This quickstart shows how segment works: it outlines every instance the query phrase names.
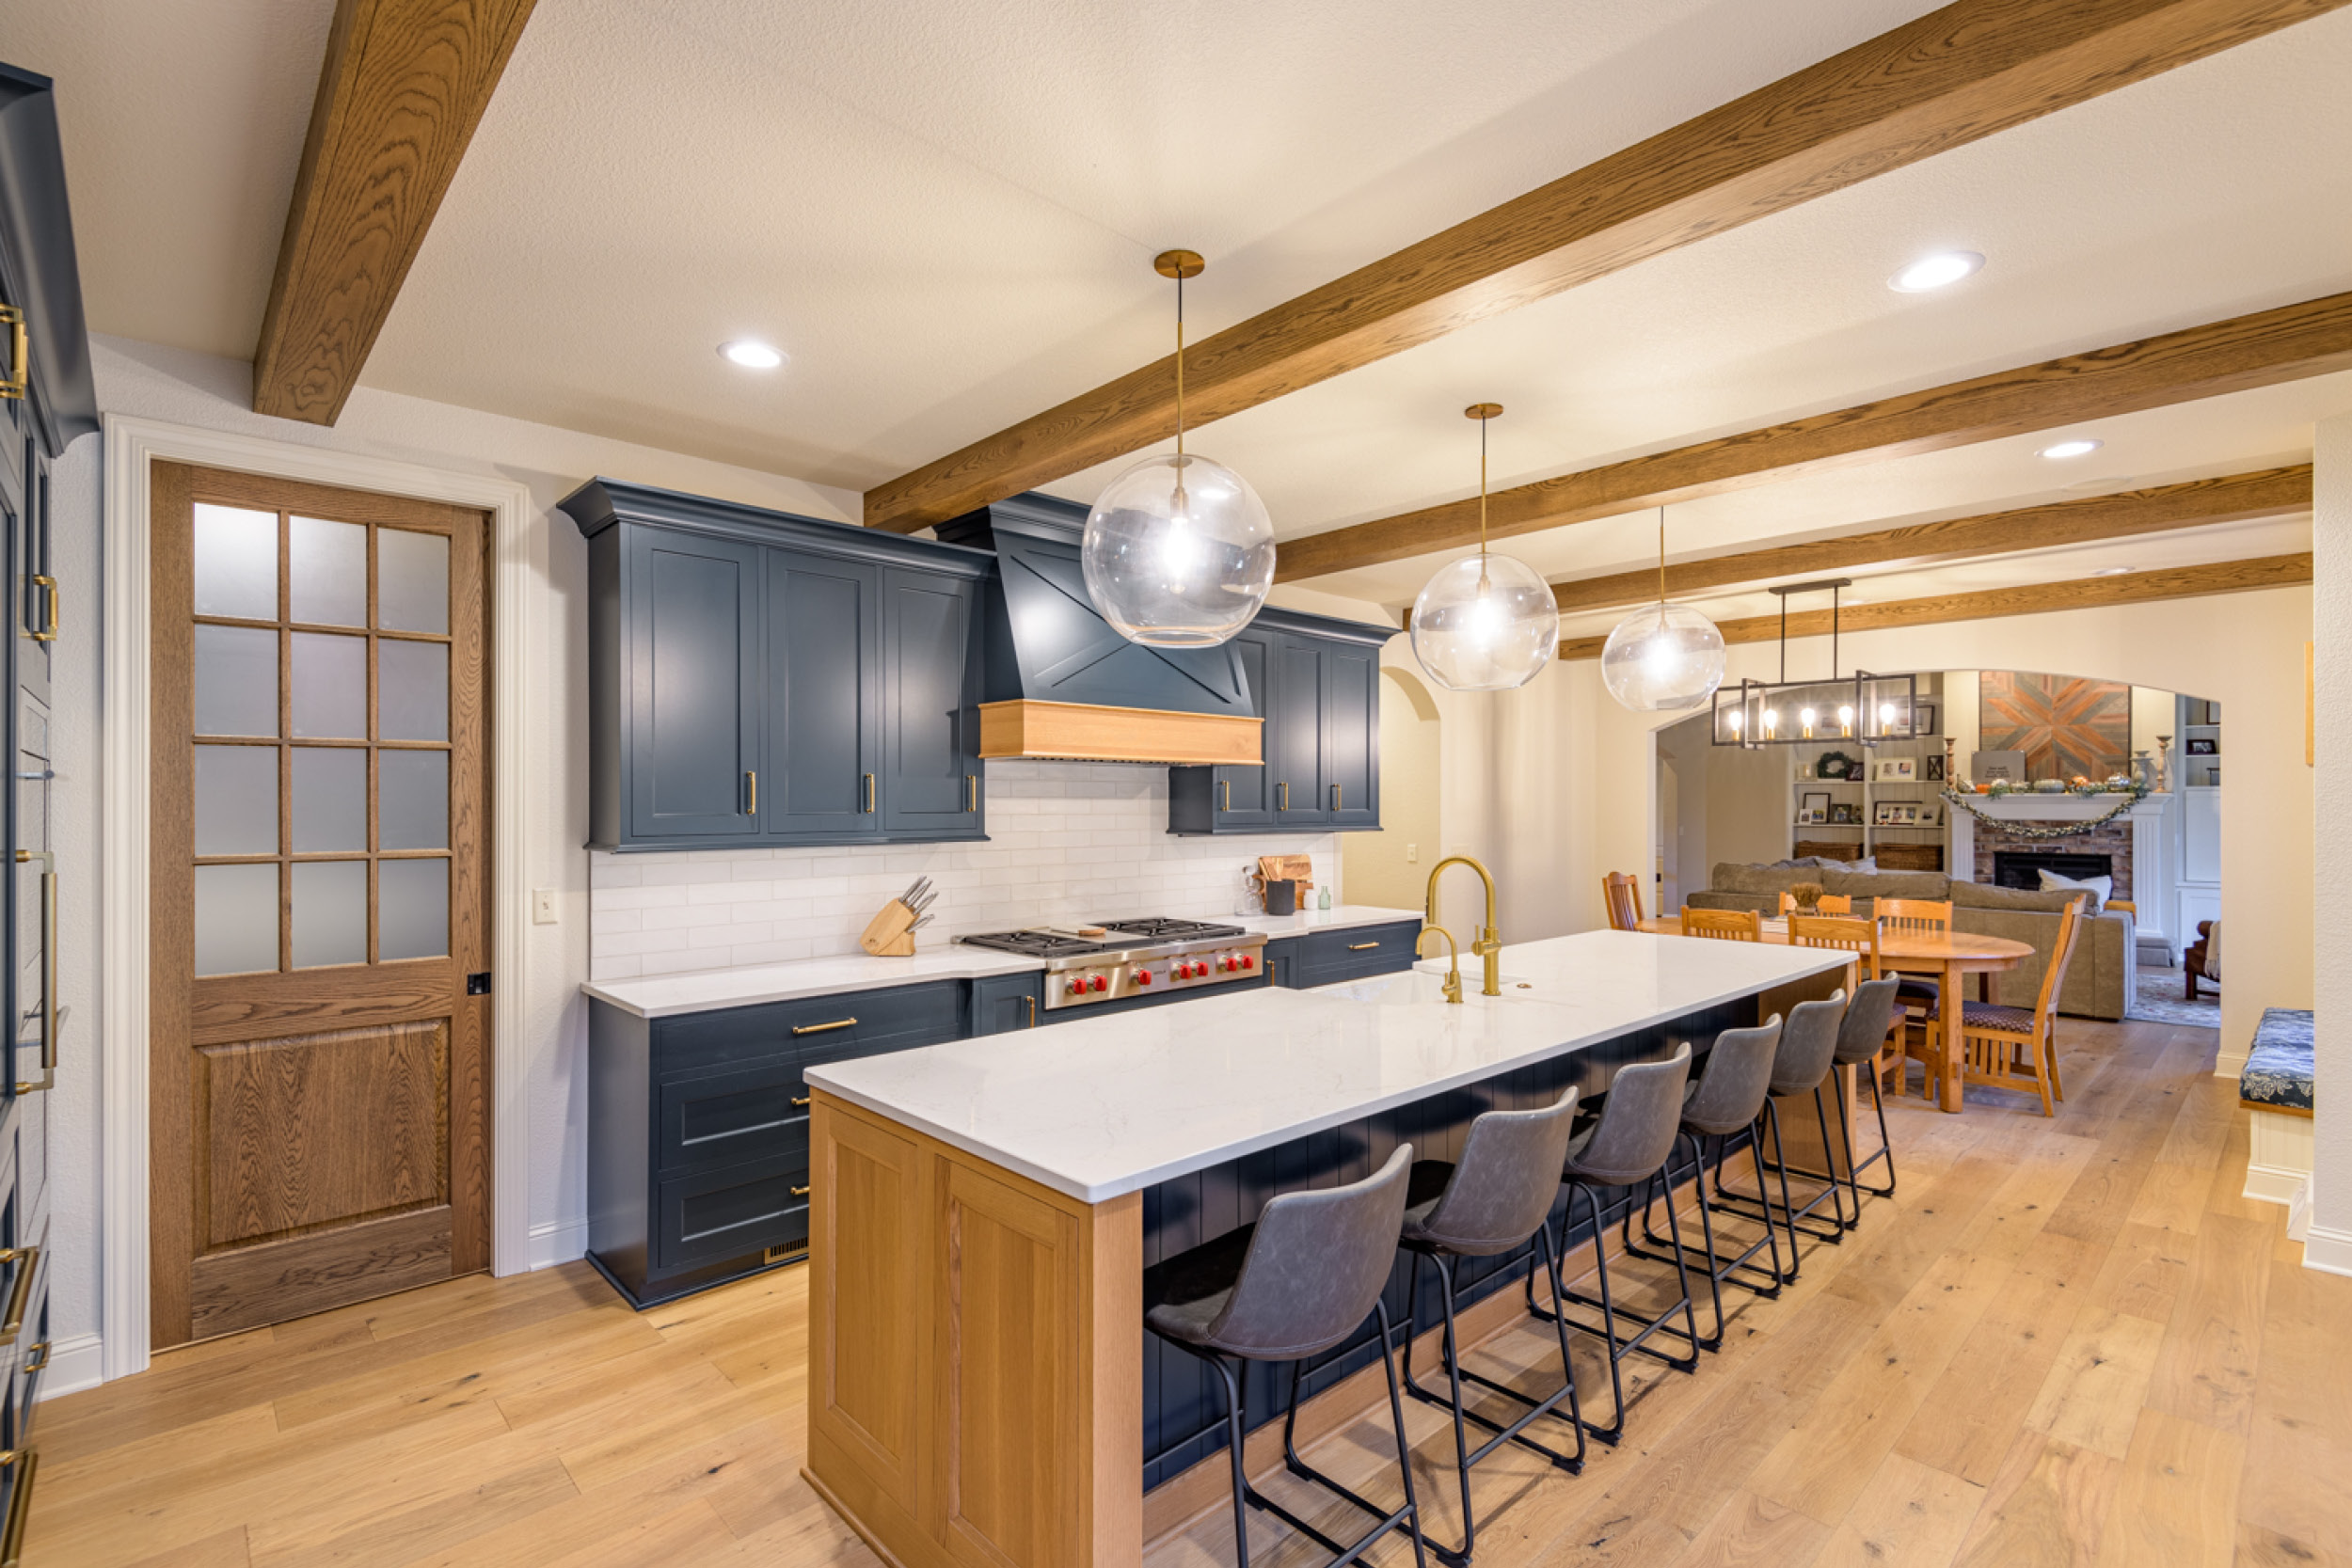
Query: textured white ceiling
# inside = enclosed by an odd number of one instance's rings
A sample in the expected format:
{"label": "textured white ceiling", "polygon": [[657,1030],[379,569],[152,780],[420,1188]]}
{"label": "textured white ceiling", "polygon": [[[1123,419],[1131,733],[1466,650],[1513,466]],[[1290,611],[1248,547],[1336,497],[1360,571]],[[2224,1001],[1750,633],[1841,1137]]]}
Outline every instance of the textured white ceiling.
{"label": "textured white ceiling", "polygon": [[[1925,0],[1559,0],[1130,3],[542,0],[363,376],[364,384],[849,486],[869,485],[1164,353],[1171,299],[1148,259],[1170,244],[1203,249],[1212,268],[1187,293],[1195,334],[1215,329],[1932,7]],[[2352,285],[2352,12],[2339,12],[1781,214],[1204,429],[1196,444],[1249,476],[1288,537],[1470,493],[1476,453],[1463,404],[1495,398],[1498,485]],[[0,8],[0,57],[58,76],[92,325],[104,332],[244,356],[253,345],[332,0],[79,0]],[[2023,503],[2063,491],[2032,439],[1812,475],[1677,509],[1677,552]],[[2116,420],[2087,478],[2145,482],[2306,455],[2312,419],[2352,405],[2352,378],[2338,377]],[[1629,517],[1513,543],[1550,576],[1609,571],[1647,557],[1651,521]],[[1958,244],[1989,255],[1982,275],[1937,295],[1894,295],[1883,278],[1922,251]],[[1424,559],[1318,579],[1318,588],[1402,603],[1433,564]],[[793,356],[771,376],[729,367],[713,348],[744,334],[771,339]],[[1086,499],[1117,465],[1052,486]]]}

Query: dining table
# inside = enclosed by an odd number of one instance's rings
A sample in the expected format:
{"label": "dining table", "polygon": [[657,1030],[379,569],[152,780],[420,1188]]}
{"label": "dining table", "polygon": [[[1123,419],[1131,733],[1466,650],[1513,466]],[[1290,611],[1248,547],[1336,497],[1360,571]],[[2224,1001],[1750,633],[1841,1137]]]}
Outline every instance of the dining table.
{"label": "dining table", "polygon": [[[2015,970],[2036,951],[2030,943],[1984,934],[1952,930],[1941,932],[1881,928],[1877,958],[1883,971],[1935,978],[1943,1003],[1934,1017],[1923,1021],[1929,1053],[1930,1079],[1923,1086],[1945,1112],[1959,1113],[1963,1107],[1961,1056],[1947,1024],[1960,1005],[1960,984],[1965,975],[1979,975],[1979,1000],[1988,1000],[1989,974]],[[1638,928],[1650,934],[1680,936],[1680,917],[1670,915],[1643,919]],[[1787,920],[1768,918],[1761,921],[1761,941],[1788,943]]]}

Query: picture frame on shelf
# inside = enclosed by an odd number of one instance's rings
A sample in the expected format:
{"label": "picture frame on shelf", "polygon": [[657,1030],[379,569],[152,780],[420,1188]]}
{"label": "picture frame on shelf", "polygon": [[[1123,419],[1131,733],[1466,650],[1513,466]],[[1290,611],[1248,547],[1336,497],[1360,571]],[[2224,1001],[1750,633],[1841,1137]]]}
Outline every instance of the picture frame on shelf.
{"label": "picture frame on shelf", "polygon": [[1859,826],[1859,806],[1851,802],[1838,802],[1830,808],[1829,825]]}
{"label": "picture frame on shelf", "polygon": [[1920,775],[1922,782],[1940,784],[1947,782],[1946,757],[1940,753],[1932,753],[1920,759],[1922,764]]}
{"label": "picture frame on shelf", "polygon": [[1874,805],[1873,825],[1884,827],[1915,827],[1919,825],[1919,807],[1915,802],[1880,801]]}
{"label": "picture frame on shelf", "polygon": [[1825,825],[1827,821],[1826,808],[1804,808],[1799,811],[1795,819],[1797,825]]}
{"label": "picture frame on shelf", "polygon": [[1914,709],[1915,723],[1912,734],[1915,736],[1932,736],[1938,733],[1938,706],[1934,702],[1920,698],[1915,704]]}
{"label": "picture frame on shelf", "polygon": [[1826,822],[1831,797],[1828,791],[1804,792],[1801,796],[1801,806],[1804,812],[1812,814],[1807,819],[1814,822]]}
{"label": "picture frame on shelf", "polygon": [[1878,759],[1873,765],[1872,779],[1878,783],[1893,783],[1907,784],[1915,782],[1917,777],[1917,759],[1910,757]]}
{"label": "picture frame on shelf", "polygon": [[2188,737],[2185,742],[2185,752],[2189,755],[2218,755],[2218,741],[2217,737]]}

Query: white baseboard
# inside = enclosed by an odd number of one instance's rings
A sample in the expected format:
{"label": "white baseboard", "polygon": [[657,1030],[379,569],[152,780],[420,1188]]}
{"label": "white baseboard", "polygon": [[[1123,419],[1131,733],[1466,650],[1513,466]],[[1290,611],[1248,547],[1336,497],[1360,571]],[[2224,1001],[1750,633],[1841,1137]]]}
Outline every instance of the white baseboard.
{"label": "white baseboard", "polygon": [[583,1217],[532,1225],[530,1231],[529,1268],[533,1271],[580,1259],[586,1254],[588,1240],[588,1221]]}
{"label": "white baseboard", "polygon": [[2213,1076],[2234,1080],[2241,1076],[2248,1058],[2246,1054],[2217,1054]]}
{"label": "white baseboard", "polygon": [[43,1401],[96,1387],[103,1381],[103,1338],[96,1333],[53,1342],[49,1363],[41,1377],[39,1398]]}
{"label": "white baseboard", "polygon": [[2352,1232],[2312,1225],[2305,1239],[2305,1268],[2352,1277]]}
{"label": "white baseboard", "polygon": [[2310,1175],[2307,1171],[2249,1164],[2242,1195],[2245,1198],[2292,1207],[2308,1183]]}
{"label": "white baseboard", "polygon": [[2307,1243],[2312,1225],[2312,1212],[2313,1205],[2313,1181],[2307,1176],[2298,1184],[2288,1204],[2289,1213],[2286,1229],[2288,1240]]}

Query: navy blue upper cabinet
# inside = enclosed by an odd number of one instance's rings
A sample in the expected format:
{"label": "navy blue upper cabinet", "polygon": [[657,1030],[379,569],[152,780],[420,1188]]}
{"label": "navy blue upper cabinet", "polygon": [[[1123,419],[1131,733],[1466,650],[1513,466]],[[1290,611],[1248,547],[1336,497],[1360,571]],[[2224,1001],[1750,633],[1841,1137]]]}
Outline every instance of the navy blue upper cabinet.
{"label": "navy blue upper cabinet", "polygon": [[873,563],[772,548],[766,553],[767,679],[766,758],[756,803],[759,830],[767,836],[854,838],[878,834],[882,674],[880,569]]}
{"label": "navy blue upper cabinet", "polygon": [[1263,719],[1263,768],[1171,768],[1169,831],[1181,834],[1256,832],[1285,829],[1322,831],[1376,830],[1379,826],[1378,658],[1380,647],[1396,629],[1269,607],[1227,646],[1236,653],[1247,677],[1255,710]]}
{"label": "navy blue upper cabinet", "polygon": [[892,566],[882,572],[886,634],[883,655],[884,684],[892,695],[884,720],[883,795],[888,830],[932,839],[980,836],[982,805],[977,708],[981,687],[977,582]]}
{"label": "navy blue upper cabinet", "polygon": [[752,545],[634,530],[628,540],[627,619],[638,630],[629,651],[628,828],[634,837],[749,834],[756,825],[750,809],[751,775],[756,764],[761,551]]}
{"label": "navy blue upper cabinet", "polygon": [[590,541],[591,847],[650,849],[984,838],[985,786],[977,752],[980,691],[978,599],[993,560],[985,552],[598,479],[562,503]]}

